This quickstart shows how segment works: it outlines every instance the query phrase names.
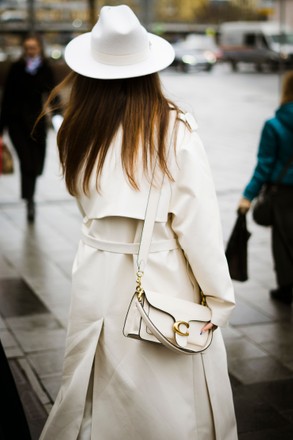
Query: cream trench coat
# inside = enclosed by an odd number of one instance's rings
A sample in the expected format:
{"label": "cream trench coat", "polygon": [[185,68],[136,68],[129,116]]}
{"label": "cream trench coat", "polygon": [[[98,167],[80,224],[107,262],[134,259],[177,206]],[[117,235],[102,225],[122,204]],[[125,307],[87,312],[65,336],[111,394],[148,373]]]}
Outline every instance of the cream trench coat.
{"label": "cream trench coat", "polygon": [[[126,338],[122,333],[125,315],[135,287],[136,256],[144,218],[150,182],[140,172],[140,191],[135,191],[128,183],[122,169],[120,157],[121,135],[119,131],[107,156],[101,179],[101,193],[96,192],[94,176],[89,197],[82,195],[78,202],[84,217],[81,238],[73,267],[72,291],[62,385],[39,440],[237,440],[237,433],[232,394],[228,374],[226,354],[220,328],[215,330],[212,344],[204,353],[195,355],[177,354],[160,345]],[[212,178],[205,151],[196,130],[196,123],[190,115],[182,115],[176,134],[176,151],[170,146],[169,165],[174,181],[164,180],[153,236],[153,242],[143,280],[144,287],[199,302],[199,284],[207,297],[207,302],[212,312],[212,322],[219,327],[226,325],[234,305],[234,294],[225,256],[218,207]],[[175,236],[178,245],[167,250],[162,244]]]}

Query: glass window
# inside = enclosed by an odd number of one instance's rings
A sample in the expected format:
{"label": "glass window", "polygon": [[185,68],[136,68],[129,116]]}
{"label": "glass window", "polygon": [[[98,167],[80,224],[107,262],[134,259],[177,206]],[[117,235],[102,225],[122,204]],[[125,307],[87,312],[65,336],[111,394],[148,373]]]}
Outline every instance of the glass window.
{"label": "glass window", "polygon": [[248,46],[255,46],[256,42],[256,34],[252,33],[249,33],[244,35],[244,44]]}
{"label": "glass window", "polygon": [[285,34],[276,34],[271,36],[273,42],[276,43],[288,44],[292,45],[293,43],[293,34],[285,33],[287,34],[283,33]]}

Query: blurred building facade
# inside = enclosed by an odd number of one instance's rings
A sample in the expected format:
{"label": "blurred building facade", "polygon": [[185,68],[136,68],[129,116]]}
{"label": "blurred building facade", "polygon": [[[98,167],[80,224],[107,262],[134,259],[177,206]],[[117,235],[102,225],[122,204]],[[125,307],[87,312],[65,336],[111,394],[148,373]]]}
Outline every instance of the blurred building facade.
{"label": "blurred building facade", "polygon": [[285,25],[289,26],[293,28],[293,0],[281,0],[274,2],[274,7],[271,15],[271,19],[279,22]]}
{"label": "blurred building facade", "polygon": [[179,34],[193,32],[202,32],[212,27],[216,31],[219,24],[223,21],[246,20],[273,20],[293,27],[293,0],[122,0],[0,0],[0,63],[7,55],[15,58],[21,35],[28,31],[38,31],[45,35],[45,40],[51,48],[56,59],[62,53],[55,46],[64,46],[73,37],[78,34],[89,30],[96,21],[98,16],[98,12],[103,5],[129,4],[147,28],[152,31],[163,34],[168,38]]}
{"label": "blurred building facade", "polygon": [[[230,10],[232,18],[238,15],[241,20],[241,14],[253,18],[276,20],[284,19],[287,24],[293,25],[293,0],[123,0],[124,3],[132,7],[142,21],[147,25],[153,22],[184,22],[189,23],[198,22],[201,17],[209,17],[209,13],[217,14],[217,22],[221,22],[221,15]],[[73,31],[85,31],[96,21],[99,9],[105,5],[115,5],[122,4],[121,0],[0,0],[0,18],[1,32],[14,29],[23,30],[34,27],[38,30],[52,31],[56,30]]]}

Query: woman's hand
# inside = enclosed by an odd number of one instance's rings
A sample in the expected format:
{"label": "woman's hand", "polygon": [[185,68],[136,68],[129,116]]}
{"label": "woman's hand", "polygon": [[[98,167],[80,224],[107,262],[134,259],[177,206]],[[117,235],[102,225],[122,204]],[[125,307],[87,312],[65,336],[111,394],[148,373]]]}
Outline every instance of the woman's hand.
{"label": "woman's hand", "polygon": [[248,212],[250,208],[251,204],[251,201],[243,197],[240,201],[238,207],[238,211],[244,214]]}
{"label": "woman's hand", "polygon": [[216,327],[213,323],[209,322],[203,326],[200,333],[201,334],[207,331],[212,329],[213,331],[217,329],[217,325]]}

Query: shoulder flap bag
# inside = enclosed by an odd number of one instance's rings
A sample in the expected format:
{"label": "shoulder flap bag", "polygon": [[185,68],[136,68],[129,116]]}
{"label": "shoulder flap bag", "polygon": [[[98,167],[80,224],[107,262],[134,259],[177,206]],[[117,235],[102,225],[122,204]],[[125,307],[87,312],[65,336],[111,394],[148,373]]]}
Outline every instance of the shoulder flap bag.
{"label": "shoulder flap bag", "polygon": [[[201,329],[205,324],[211,320],[211,311],[207,306],[178,298],[171,297],[165,294],[151,291],[142,290],[141,294],[136,292],[132,298],[125,320],[123,332],[125,336],[150,342],[159,343],[178,353],[193,354],[204,351],[211,344],[213,332],[211,330],[202,334]],[[138,280],[142,275],[138,273]]]}
{"label": "shoulder flap bag", "polygon": [[[212,330],[202,333],[201,329],[205,324],[211,320],[211,311],[206,304],[205,297],[201,291],[201,304],[196,303],[169,295],[163,292],[157,292],[145,290],[142,286],[143,268],[146,264],[160,196],[160,191],[155,191],[152,184],[154,179],[152,178],[148,199],[144,223],[137,260],[136,290],[131,300],[125,319],[123,330],[124,336],[149,342],[161,344],[173,351],[178,353],[189,354],[193,354],[201,352],[208,348],[212,341],[213,332]],[[160,187],[163,185],[164,176],[163,175]],[[157,164],[157,160],[153,172],[153,177]]]}

